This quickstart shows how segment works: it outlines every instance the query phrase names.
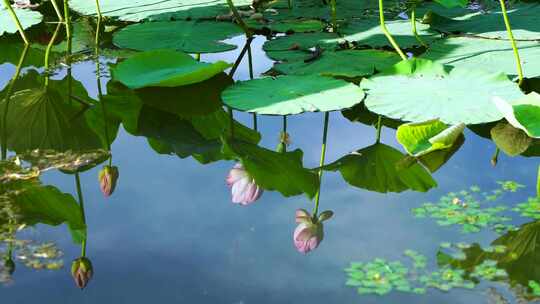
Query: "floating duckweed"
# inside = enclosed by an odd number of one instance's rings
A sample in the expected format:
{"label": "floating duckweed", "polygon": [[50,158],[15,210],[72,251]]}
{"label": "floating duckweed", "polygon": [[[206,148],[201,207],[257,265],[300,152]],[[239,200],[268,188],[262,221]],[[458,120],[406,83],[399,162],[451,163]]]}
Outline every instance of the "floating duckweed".
{"label": "floating duckweed", "polygon": [[511,225],[505,223],[512,219],[500,214],[508,208],[502,205],[486,207],[482,207],[482,203],[498,200],[505,192],[514,192],[523,187],[523,186],[515,182],[510,181],[498,182],[501,187],[488,193],[486,192],[480,193],[480,188],[474,185],[470,191],[464,190],[457,193],[451,192],[440,198],[439,203],[425,203],[421,207],[412,209],[415,216],[419,218],[425,218],[427,217],[437,219],[437,224],[441,226],[448,226],[457,225],[462,226],[462,233],[471,233],[478,232],[484,228],[489,228],[498,233],[503,233],[515,228]]}
{"label": "floating duckweed", "polygon": [[347,286],[357,287],[358,294],[371,294],[384,295],[395,289],[400,291],[407,292],[412,291],[408,276],[409,270],[400,261],[388,262],[383,259],[378,258],[373,261],[366,263],[351,263],[350,267],[345,270],[348,274],[349,277],[346,283]]}
{"label": "floating duckweed", "polygon": [[505,279],[508,275],[506,271],[497,267],[497,261],[493,260],[485,260],[483,263],[475,267],[474,271],[471,274],[471,276],[480,279],[489,280],[491,281],[499,279]]}
{"label": "floating duckweed", "polygon": [[427,287],[432,287],[444,291],[448,291],[454,288],[462,288],[471,289],[475,287],[474,282],[464,279],[464,271],[452,268],[447,266],[437,271],[421,276],[419,280],[422,283]]}
{"label": "floating duckweed", "polygon": [[522,215],[522,216],[527,217],[534,219],[540,219],[540,197],[530,197],[527,202],[518,204],[517,205],[516,207],[511,210],[518,212]]}
{"label": "floating duckweed", "polygon": [[409,249],[404,252],[404,255],[410,257],[414,262],[414,268],[421,269],[425,268],[427,263],[427,258],[413,250],[412,250]]}

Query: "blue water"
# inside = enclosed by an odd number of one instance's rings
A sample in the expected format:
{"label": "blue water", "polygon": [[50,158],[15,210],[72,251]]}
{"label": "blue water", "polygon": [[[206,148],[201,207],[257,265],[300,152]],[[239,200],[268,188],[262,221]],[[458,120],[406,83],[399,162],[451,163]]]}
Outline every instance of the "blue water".
{"label": "blue water", "polygon": [[[402,254],[405,249],[413,249],[427,256],[429,268],[436,269],[435,256],[439,242],[479,242],[486,246],[498,236],[488,231],[475,234],[462,234],[458,227],[439,227],[432,219],[416,219],[410,210],[428,201],[436,202],[443,194],[477,185],[486,190],[495,189],[497,180],[514,180],[528,186],[523,190],[508,196],[508,204],[520,202],[535,194],[538,161],[532,158],[500,156],[497,167],[492,167],[490,159],[495,149],[494,143],[467,130],[465,144],[434,176],[439,186],[426,193],[406,192],[399,194],[381,194],[352,187],[345,182],[339,173],[324,173],[320,209],[332,209],[336,215],[325,226],[325,238],[318,249],[305,256],[295,250],[292,239],[295,226],[294,213],[297,208],[311,208],[311,202],[304,196],[286,198],[275,192],[265,192],[260,200],[246,208],[232,204],[225,178],[234,162],[220,162],[202,166],[192,158],[182,159],[175,156],[159,155],[151,149],[145,137],[135,137],[121,129],[112,147],[113,163],[121,170],[116,192],[106,200],[100,192],[97,177],[101,165],[81,175],[88,228],[88,256],[92,261],[96,273],[87,288],[82,291],[76,288],[70,274],[70,262],[79,256],[80,248],[73,244],[67,226],[51,227],[42,225],[20,232],[19,237],[54,242],[64,251],[64,268],[56,271],[27,269],[19,262],[11,284],[0,287],[1,303],[246,303],[492,303],[485,291],[491,285],[511,299],[511,293],[505,283],[481,284],[474,290],[455,289],[447,293],[430,289],[426,295],[393,292],[385,296],[359,296],[353,288],[345,286],[346,276],[343,270],[352,261],[367,261],[377,257],[393,260],[405,260]],[[327,162],[335,161],[347,153],[375,143],[376,130],[372,127],[349,122],[339,112],[331,113],[328,139]],[[319,162],[323,115],[315,113],[290,117],[288,129],[292,139],[291,148],[304,150],[305,167],[317,167]],[[272,149],[277,145],[282,120],[277,117],[259,117],[259,129],[263,136],[261,145]],[[91,96],[97,96],[93,61],[74,64],[73,76],[83,83]],[[44,173],[42,181],[76,197],[75,178],[55,171]],[[254,42],[255,71],[260,74],[272,66],[259,47],[265,41],[261,37]],[[0,87],[4,87],[14,73],[14,65],[0,65]],[[384,127],[381,142],[401,149],[395,138],[395,131]],[[202,56],[203,61],[225,59],[232,62],[240,50],[228,53]],[[248,79],[247,63],[242,62],[235,79]],[[235,117],[249,127],[252,116],[235,112]],[[521,224],[528,220],[515,216],[514,223]],[[234,42],[241,46],[243,40],[237,37]]]}

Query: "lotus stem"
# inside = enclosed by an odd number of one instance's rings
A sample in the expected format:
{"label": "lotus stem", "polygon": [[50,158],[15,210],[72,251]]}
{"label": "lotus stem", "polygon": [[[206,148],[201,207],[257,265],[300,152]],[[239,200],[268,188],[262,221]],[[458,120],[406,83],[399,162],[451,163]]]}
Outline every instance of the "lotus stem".
{"label": "lotus stem", "polygon": [[49,80],[48,69],[49,71],[49,60],[51,51],[60,29],[61,25],[60,23],[59,23],[56,28],[51,39],[50,40],[48,44],[45,52],[44,67],[47,74],[45,78],[45,86],[48,86]]}
{"label": "lotus stem", "polygon": [[323,171],[322,167],[324,166],[325,160],[326,148],[327,140],[327,136],[329,120],[329,112],[325,112],[324,117],[324,125],[322,143],[321,150],[321,154],[319,166],[318,176],[319,186],[317,192],[315,196],[315,206],[313,212],[313,218],[317,218],[319,208],[320,196],[321,185],[322,181]]}
{"label": "lotus stem", "polygon": [[195,60],[199,61],[200,63],[201,59],[201,55],[202,54],[199,53],[195,54]]}
{"label": "lotus stem", "polygon": [[6,96],[4,100],[5,106],[3,118],[2,123],[2,139],[1,146],[2,144],[1,159],[4,160],[7,158],[7,125],[6,120],[7,122],[7,116],[9,109],[9,101],[13,92],[16,81],[19,77],[21,72],[24,61],[28,52],[29,46],[30,45],[26,44],[20,57],[17,65],[16,70],[14,75],[10,81],[6,92]]}
{"label": "lotus stem", "polygon": [[96,0],[96,10],[98,18],[98,20],[101,20],[102,18],[102,14],[101,12],[99,0]]}
{"label": "lotus stem", "polygon": [[336,4],[336,0],[331,0],[331,15],[333,32],[337,32],[337,15]]}
{"label": "lotus stem", "polygon": [[380,24],[382,31],[393,47],[402,59],[403,60],[407,60],[407,58],[388,30],[385,23],[384,13],[384,9],[383,0],[379,0],[379,14]]}
{"label": "lotus stem", "polygon": [[248,38],[245,45],[235,62],[229,73],[229,77],[233,77],[237,69],[246,53],[249,49],[251,43],[253,39],[253,37],[248,37]]}
{"label": "lotus stem", "polygon": [[10,0],[4,0],[4,4],[5,6],[12,18],[15,23],[19,33],[25,44],[29,44],[29,40],[27,38],[23,28],[18,17],[12,7],[9,1]]}
{"label": "lotus stem", "polygon": [[58,5],[56,1],[57,0],[51,0],[51,2],[55,11],[60,22],[63,22],[64,20],[62,14]]}
{"label": "lotus stem", "polygon": [[412,30],[414,35],[418,42],[419,42],[423,45],[421,46],[427,47],[427,44],[422,40],[417,31],[416,21],[416,17],[415,8],[412,8],[411,13],[411,18]]}
{"label": "lotus stem", "polygon": [[[247,52],[248,52],[248,56],[249,76],[252,81],[254,78],[253,60],[252,53],[251,44],[249,44]],[[253,113],[253,128],[256,132],[258,130],[257,115],[256,113]]]}
{"label": "lotus stem", "polygon": [[500,3],[506,28],[508,35],[510,41],[513,49],[514,55],[516,62],[517,69],[519,80],[519,85],[521,85],[524,77],[523,74],[519,52],[512,31],[509,19],[507,14],[506,5],[504,0],[500,0]]}
{"label": "lotus stem", "polygon": [[382,124],[382,116],[379,115],[378,117],[377,126],[377,130],[376,143],[380,143],[381,136]]}
{"label": "lotus stem", "polygon": [[280,138],[281,145],[283,149],[282,153],[283,152],[284,154],[287,150],[287,115],[283,115],[282,122],[282,132]]}
{"label": "lotus stem", "polygon": [[[75,175],[76,185],[78,198],[79,202],[79,206],[81,214],[83,225],[84,223],[86,227],[86,220],[84,203],[81,185],[80,181],[80,177],[78,172],[76,172]],[[86,256],[86,237],[85,235],[81,248],[81,256],[84,257]]]}
{"label": "lotus stem", "polygon": [[233,2],[231,1],[233,0],[227,0],[227,3],[236,20],[238,24],[243,30],[245,34],[248,38],[251,37],[252,37],[253,33],[245,23],[240,15]]}
{"label": "lotus stem", "polygon": [[288,0],[288,9],[292,9],[292,0]]}
{"label": "lotus stem", "polygon": [[[68,0],[64,0],[63,3],[64,12],[64,16],[66,28],[66,35],[68,40],[70,40],[72,36],[71,35],[71,22],[69,8]],[[71,51],[71,49],[68,50]]]}

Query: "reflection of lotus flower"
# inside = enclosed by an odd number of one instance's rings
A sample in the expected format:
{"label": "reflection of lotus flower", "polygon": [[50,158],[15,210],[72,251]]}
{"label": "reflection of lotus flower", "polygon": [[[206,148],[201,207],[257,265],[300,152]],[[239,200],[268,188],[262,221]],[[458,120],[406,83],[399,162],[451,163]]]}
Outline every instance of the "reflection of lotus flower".
{"label": "reflection of lotus flower", "polygon": [[232,198],[232,202],[243,205],[247,205],[252,203],[260,198],[263,192],[263,190],[255,183],[254,179],[250,177],[248,173],[240,163],[237,163],[229,173],[226,180],[228,186],[231,187]]}
{"label": "reflection of lotus flower", "polygon": [[331,218],[334,212],[330,211],[325,211],[320,214],[319,217],[314,219],[307,211],[303,209],[296,210],[296,223],[300,224],[295,229],[293,238],[296,249],[301,253],[305,254],[317,248],[324,236],[323,224],[322,222]]}
{"label": "reflection of lotus flower", "polygon": [[84,257],[82,257],[73,261],[71,271],[73,277],[76,284],[80,289],[84,289],[87,285],[91,279],[93,275],[93,268],[90,260]]}
{"label": "reflection of lotus flower", "polygon": [[105,197],[109,197],[114,191],[116,186],[117,181],[119,177],[119,172],[117,167],[115,166],[109,166],[107,165],[103,167],[103,168],[99,173],[99,178],[100,188]]}
{"label": "reflection of lotus flower", "polygon": [[32,4],[30,0],[18,0],[14,2],[14,6],[17,8],[22,9],[34,9],[39,7],[39,4]]}

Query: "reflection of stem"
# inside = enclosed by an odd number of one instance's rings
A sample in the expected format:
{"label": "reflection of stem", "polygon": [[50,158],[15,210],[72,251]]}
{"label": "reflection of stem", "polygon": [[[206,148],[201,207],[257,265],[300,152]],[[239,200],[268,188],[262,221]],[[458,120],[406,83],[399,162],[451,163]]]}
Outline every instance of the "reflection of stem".
{"label": "reflection of stem", "polygon": [[60,22],[63,22],[63,17],[58,5],[56,1],[57,0],[51,0],[51,2],[55,11]]}
{"label": "reflection of stem", "polygon": [[12,7],[9,0],[4,0],[4,4],[5,6],[12,18],[15,23],[20,35],[23,40],[25,44],[29,44],[29,42],[26,36],[23,28],[18,17],[17,16]]}
{"label": "reflection of stem", "polygon": [[14,76],[11,79],[7,89],[6,96],[4,100],[5,105],[3,118],[2,123],[2,144],[1,142],[2,147],[1,156],[2,160],[5,160],[7,156],[7,115],[9,111],[9,105],[11,96],[13,92],[16,81],[20,75],[21,70],[29,48],[29,44],[25,45],[22,53],[19,59]]}
{"label": "reflection of stem", "polygon": [[419,35],[417,31],[416,23],[416,19],[415,8],[412,8],[411,13],[411,18],[412,30],[414,35],[418,42],[419,42],[423,45],[421,46],[427,47],[427,46],[424,42]]}
{"label": "reflection of stem", "polygon": [[386,26],[384,16],[384,11],[383,0],[379,0],[379,11],[380,25],[382,30],[389,41],[393,47],[397,52],[402,59],[402,60],[406,60],[407,58],[400,48],[399,46],[389,32]]}
{"label": "reflection of stem", "polygon": [[102,113],[104,122],[104,128],[106,143],[107,150],[111,153],[111,138],[109,134],[107,115],[105,104],[105,102],[103,99],[103,93],[101,81],[101,76],[100,55],[99,42],[100,34],[101,18],[98,18],[96,29],[95,42],[96,71],[97,84],[98,94],[98,98],[102,109]]}
{"label": "reflection of stem", "polygon": [[[251,44],[249,44],[248,49],[248,57],[249,75],[250,79],[253,80],[254,78],[253,62],[252,53]],[[255,113],[253,113],[253,128],[256,132],[258,130],[257,119],[257,114]]]}
{"label": "reflection of stem", "polygon": [[231,1],[233,0],[227,0],[227,3],[236,20],[239,25],[243,30],[245,34],[248,38],[253,36],[252,35],[253,33],[252,32],[245,23],[241,17],[233,2]]}
{"label": "reflection of stem", "polygon": [[100,6],[99,0],[96,0],[96,10],[98,18],[98,21],[101,21],[102,17]]}
{"label": "reflection of stem", "polygon": [[195,56],[195,60],[200,61],[201,61],[201,54],[199,53],[198,52]]}
{"label": "reflection of stem", "polygon": [[46,74],[45,81],[45,86],[48,86],[49,80],[49,63],[50,53],[51,51],[58,34],[61,24],[58,24],[53,35],[48,44],[45,53],[44,66],[47,76]]}
{"label": "reflection of stem", "polygon": [[319,186],[315,198],[315,206],[313,212],[313,217],[314,219],[318,217],[319,204],[320,198],[320,192],[321,188],[323,171],[322,167],[324,166],[326,150],[327,134],[328,130],[329,116],[329,112],[325,112],[324,117],[324,124],[322,144],[321,150],[321,154],[319,170],[318,174]]}
{"label": "reflection of stem", "polygon": [[71,39],[71,22],[69,10],[68,0],[64,0],[63,4],[64,10],[64,16],[66,28],[66,34],[68,41]]}
{"label": "reflection of stem", "polygon": [[377,132],[376,143],[380,143],[381,134],[382,124],[382,116],[379,115],[377,125]]}
{"label": "reflection of stem", "polygon": [[336,4],[336,0],[331,0],[331,14],[332,24],[333,32],[336,32],[337,30],[337,19]]}
{"label": "reflection of stem", "polygon": [[508,16],[507,17],[506,5],[504,0],[500,0],[501,10],[502,8],[503,17],[505,24],[509,39],[510,39],[513,50],[517,68],[519,80],[519,84],[521,85],[524,77],[519,54],[515,40],[512,31]]}
{"label": "reflection of stem", "polygon": [[497,162],[498,162],[498,158],[500,151],[501,150],[497,147],[496,146],[496,150],[494,154],[491,159],[491,162],[492,166],[496,166]]}
{"label": "reflection of stem", "polygon": [[287,115],[283,115],[282,130],[281,138],[280,138],[282,145],[283,149],[283,153],[285,153],[287,150],[287,129]]}
{"label": "reflection of stem", "polygon": [[248,37],[250,38],[247,38],[246,42],[243,48],[230,71],[229,74],[230,77],[233,77],[238,67],[246,53],[249,50],[253,37]]}
{"label": "reflection of stem", "polygon": [[234,119],[233,110],[230,106],[228,109],[230,122],[230,136],[232,140],[234,137]]}
{"label": "reflection of stem", "polygon": [[292,0],[288,0],[288,9],[292,9]]}
{"label": "reflection of stem", "polygon": [[[77,172],[75,175],[76,184],[77,192],[82,219],[83,224],[86,226],[86,220],[84,203],[82,191],[81,186],[79,173]],[[86,256],[86,236],[85,236],[83,241],[81,253],[81,256],[84,257]]]}

